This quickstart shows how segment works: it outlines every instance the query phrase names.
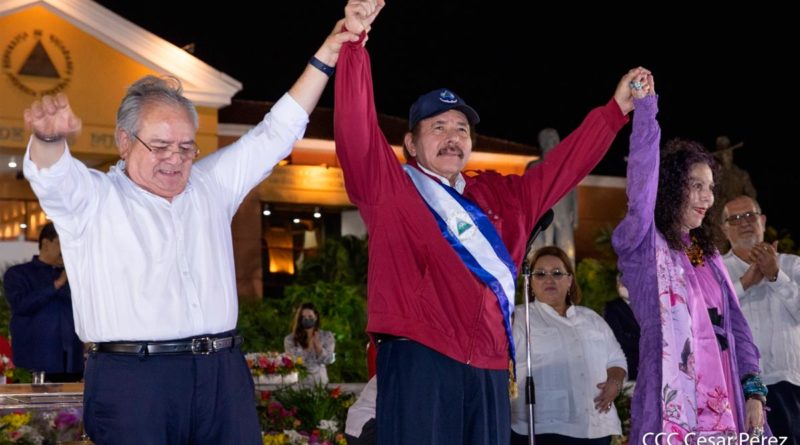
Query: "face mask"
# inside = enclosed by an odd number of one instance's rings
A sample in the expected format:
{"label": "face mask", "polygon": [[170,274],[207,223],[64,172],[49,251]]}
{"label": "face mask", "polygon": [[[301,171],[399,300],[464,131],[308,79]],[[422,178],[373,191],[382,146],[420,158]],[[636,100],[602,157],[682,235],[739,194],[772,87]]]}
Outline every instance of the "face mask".
{"label": "face mask", "polygon": [[304,317],[301,321],[301,326],[305,329],[309,329],[314,327],[316,323],[316,319],[312,318],[308,318]]}

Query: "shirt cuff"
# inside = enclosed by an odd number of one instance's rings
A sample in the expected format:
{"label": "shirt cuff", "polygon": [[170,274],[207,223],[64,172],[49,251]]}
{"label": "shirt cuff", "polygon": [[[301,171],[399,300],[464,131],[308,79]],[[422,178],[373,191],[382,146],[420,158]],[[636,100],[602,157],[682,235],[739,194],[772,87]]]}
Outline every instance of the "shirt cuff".
{"label": "shirt cuff", "polygon": [[23,160],[23,171],[24,175],[32,185],[41,184],[42,180],[47,180],[64,176],[68,172],[70,160],[72,157],[68,146],[64,140],[65,149],[60,158],[51,166],[40,169],[32,160],[30,154],[30,147],[33,136],[31,136]]}
{"label": "shirt cuff", "polygon": [[627,365],[627,361],[624,357],[623,359],[614,360],[610,361],[606,364],[606,369],[612,368],[615,367],[621,368],[625,370],[626,375],[623,381],[627,381],[628,372]]}
{"label": "shirt cuff", "polygon": [[769,283],[783,284],[787,284],[791,282],[791,280],[788,275],[781,270],[779,270],[777,277],[775,281]]}

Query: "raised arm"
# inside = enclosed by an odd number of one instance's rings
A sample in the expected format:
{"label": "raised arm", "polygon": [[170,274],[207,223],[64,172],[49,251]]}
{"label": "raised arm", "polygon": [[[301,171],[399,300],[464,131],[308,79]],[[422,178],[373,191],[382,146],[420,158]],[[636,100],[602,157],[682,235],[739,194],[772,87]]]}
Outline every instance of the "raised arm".
{"label": "raised arm", "polygon": [[[305,110],[307,114],[311,114],[328,82],[329,74],[314,66],[308,64],[301,75],[289,91],[289,95]],[[354,42],[359,40],[359,35],[344,28],[345,19],[341,19],[336,24],[333,30],[313,57],[329,67],[336,67],[342,45],[346,42]]]}
{"label": "raised arm", "polygon": [[297,80],[285,96],[276,103],[261,123],[229,147],[215,152],[198,162],[196,168],[207,171],[228,191],[231,198],[227,208],[228,216],[232,218],[247,193],[270,174],[277,163],[288,155],[297,140],[303,137],[308,122],[308,118],[318,101],[338,60],[338,55],[343,43],[358,40],[358,35],[344,30],[344,19],[337,21],[335,26]]}
{"label": "raised arm", "polygon": [[79,132],[81,128],[81,121],[71,110],[67,96],[62,93],[55,96],[45,96],[40,100],[34,101],[30,107],[24,111],[24,117],[25,125],[34,132],[30,144],[30,158],[39,169],[50,167],[60,159],[66,149],[66,138]]}
{"label": "raised arm", "polygon": [[[391,199],[398,187],[405,179],[405,174],[396,158],[395,154],[379,127],[374,98],[369,55],[361,42],[355,43],[346,43],[341,50],[335,89],[334,129],[337,155],[342,166],[348,194],[352,202],[359,205],[376,203],[382,200]],[[346,11],[346,26],[367,30],[382,6],[383,2],[375,2],[375,10],[361,10],[372,2],[364,0],[351,0]]]}
{"label": "raised arm", "polygon": [[617,133],[627,122],[627,115],[633,108],[630,84],[633,79],[650,72],[640,67],[631,70],[623,76],[617,86],[613,97],[606,105],[592,110],[580,125],[550,152],[543,161],[525,173],[521,189],[522,205],[533,210],[528,226],[532,228],[540,214],[553,206],[582,180],[593,169],[606,153]]}
{"label": "raised arm", "polygon": [[630,154],[628,159],[627,180],[628,209],[625,218],[614,231],[612,239],[613,246],[621,259],[637,249],[646,241],[646,237],[654,228],[654,216],[658,185],[660,130],[656,117],[658,110],[652,75],[647,75],[645,81],[650,87],[649,93],[638,89],[634,102],[636,109],[633,119],[633,129],[630,139]]}
{"label": "raised arm", "polygon": [[86,228],[91,217],[97,208],[100,192],[103,188],[101,184],[102,180],[97,171],[91,171],[82,163],[73,158],[67,149],[67,138],[78,133],[81,128],[81,121],[71,109],[67,96],[62,93],[55,96],[45,96],[40,100],[34,101],[30,107],[24,111],[25,124],[32,132],[27,151],[23,161],[23,171],[45,212],[55,221],[62,239],[70,239],[79,236]]}

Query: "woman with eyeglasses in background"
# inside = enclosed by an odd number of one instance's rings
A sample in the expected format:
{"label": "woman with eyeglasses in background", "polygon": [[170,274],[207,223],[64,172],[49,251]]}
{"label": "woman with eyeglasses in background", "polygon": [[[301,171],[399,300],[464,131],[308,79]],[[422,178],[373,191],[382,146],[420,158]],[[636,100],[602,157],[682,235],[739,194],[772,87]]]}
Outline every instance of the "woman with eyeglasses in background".
{"label": "woman with eyeglasses in background", "polygon": [[526,371],[526,347],[530,348],[533,376],[535,384],[534,427],[537,445],[559,444],[606,445],[611,442],[611,436],[621,434],[621,424],[613,401],[620,392],[627,370],[625,356],[611,329],[602,317],[591,309],[577,305],[580,301],[580,292],[570,260],[564,251],[554,245],[538,249],[532,258],[531,293],[535,300],[530,303],[531,342],[529,346],[525,336],[525,306],[520,304],[515,311],[513,331],[516,348],[516,376],[520,396],[512,401],[512,444],[528,444],[528,422],[524,394]]}

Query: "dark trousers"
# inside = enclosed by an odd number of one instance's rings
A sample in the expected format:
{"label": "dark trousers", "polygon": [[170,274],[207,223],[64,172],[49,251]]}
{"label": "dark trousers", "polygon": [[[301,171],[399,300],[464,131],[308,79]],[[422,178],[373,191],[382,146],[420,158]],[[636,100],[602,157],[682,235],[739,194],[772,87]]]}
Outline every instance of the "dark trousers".
{"label": "dark trousers", "polygon": [[773,385],[768,385],[767,405],[770,409],[767,413],[767,421],[775,437],[787,437],[785,445],[800,445],[800,387],[785,381],[781,381]]}
{"label": "dark trousers", "polygon": [[[611,436],[592,439],[582,438],[577,438],[556,434],[535,434],[535,445],[609,445],[611,442]],[[528,435],[520,435],[512,431],[511,445],[529,445]]]}
{"label": "dark trousers", "polygon": [[84,413],[85,430],[96,445],[260,445],[262,441],[255,405],[254,384],[243,355],[237,346],[208,355],[161,355],[143,356],[91,352],[85,372]]}
{"label": "dark trousers", "polygon": [[508,371],[479,369],[460,363],[418,343],[408,340],[382,341],[378,348],[377,369],[377,429],[379,445],[472,444],[507,445],[510,437],[510,409],[508,391]]}

